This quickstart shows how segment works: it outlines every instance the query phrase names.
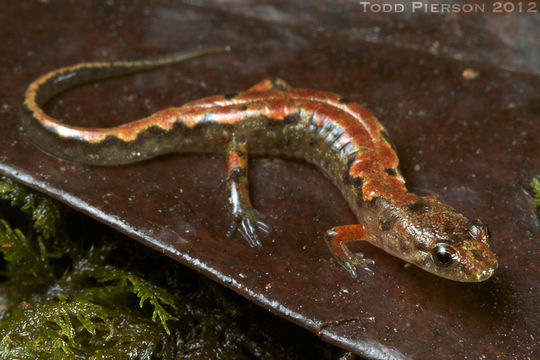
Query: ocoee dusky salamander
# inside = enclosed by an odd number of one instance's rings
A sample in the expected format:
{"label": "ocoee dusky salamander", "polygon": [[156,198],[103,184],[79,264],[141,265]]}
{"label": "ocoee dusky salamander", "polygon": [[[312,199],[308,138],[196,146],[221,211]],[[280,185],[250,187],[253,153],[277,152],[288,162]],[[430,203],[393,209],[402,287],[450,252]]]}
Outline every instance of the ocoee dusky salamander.
{"label": "ocoee dusky salamander", "polygon": [[371,272],[367,265],[373,262],[348,249],[347,242],[364,240],[401,259],[442,277],[463,282],[476,282],[488,279],[497,268],[497,259],[488,246],[488,230],[480,220],[470,221],[454,209],[432,196],[421,197],[407,191],[404,180],[398,168],[398,158],[386,130],[370,112],[358,104],[335,94],[309,89],[293,89],[282,80],[264,80],[246,91],[196,100],[179,107],[167,108],[142,119],[111,128],[86,128],[70,126],[46,114],[41,108],[49,99],[67,89],[90,81],[137,72],[199,56],[217,50],[209,49],[169,55],[145,60],[83,63],[58,69],[39,77],[28,86],[22,104],[22,121],[26,131],[35,144],[45,151],[68,160],[93,165],[108,166],[132,163],[169,153],[228,153],[228,171],[227,178],[232,224],[229,234],[238,230],[252,247],[262,246],[256,230],[270,231],[250,204],[248,189],[247,154],[294,157],[316,165],[339,188],[360,224],[337,226],[327,231],[326,238],[330,251],[342,266],[355,277],[357,266]]}

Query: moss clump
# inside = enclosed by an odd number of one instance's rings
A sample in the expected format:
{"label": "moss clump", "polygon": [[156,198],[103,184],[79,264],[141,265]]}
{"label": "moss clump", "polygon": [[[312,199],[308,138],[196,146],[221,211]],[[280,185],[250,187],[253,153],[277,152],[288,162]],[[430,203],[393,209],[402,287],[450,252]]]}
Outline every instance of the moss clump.
{"label": "moss clump", "polygon": [[171,260],[81,215],[63,208],[54,201],[6,178],[0,177],[0,197],[25,214],[1,204],[8,220],[0,220],[0,251],[3,257],[2,270],[3,280],[0,286],[0,359],[6,359],[282,359],[335,359],[342,352],[321,342],[314,336],[260,309],[244,299]]}
{"label": "moss clump", "polygon": [[60,216],[60,204],[51,199],[38,193],[34,192],[10,179],[2,176],[0,179],[0,199],[9,201],[11,206],[20,208],[21,211],[31,216],[34,228],[39,235],[46,239],[53,237],[56,232],[56,223]]}
{"label": "moss clump", "polygon": [[[9,293],[4,299],[5,310],[1,314],[0,333],[0,359],[50,359],[123,358],[120,349],[128,354],[148,354],[143,356],[126,358],[151,358],[150,354],[159,356],[166,348],[163,339],[168,340],[164,334],[171,334],[166,322],[178,319],[165,310],[165,305],[174,310],[174,299],[168,292],[134,272],[108,264],[107,260],[114,248],[114,244],[97,246],[98,242],[72,242],[61,224],[61,206],[54,201],[6,178],[0,178],[0,194],[11,206],[20,208],[27,218],[22,223],[28,223],[26,234],[17,228],[13,229],[7,221],[0,219],[0,248],[4,261],[3,277]],[[153,308],[152,320],[160,319],[162,328],[150,325],[145,312],[124,311],[123,307],[130,296],[139,300],[139,305],[142,309],[147,300]]]}
{"label": "moss clump", "polygon": [[531,181],[531,186],[533,190],[533,202],[536,204],[537,208],[537,214],[540,219],[540,179],[538,178],[533,178],[532,183]]}
{"label": "moss clump", "polygon": [[64,298],[51,301],[43,301],[28,303],[24,302],[14,309],[10,315],[2,321],[2,326],[0,346],[1,346],[0,356],[5,359],[65,359],[67,354],[72,358],[82,358],[78,356],[83,351],[83,347],[79,340],[81,337],[80,332],[85,331],[94,336],[103,333],[101,339],[105,341],[110,340],[114,332],[113,326],[109,319],[105,316],[103,307],[87,301],[80,300],[68,301]]}

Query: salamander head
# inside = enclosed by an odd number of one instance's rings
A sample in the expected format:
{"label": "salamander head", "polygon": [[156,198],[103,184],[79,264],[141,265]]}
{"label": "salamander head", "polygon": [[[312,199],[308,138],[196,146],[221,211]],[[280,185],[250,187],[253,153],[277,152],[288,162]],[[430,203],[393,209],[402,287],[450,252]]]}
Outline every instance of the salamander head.
{"label": "salamander head", "polygon": [[387,243],[388,250],[403,259],[441,277],[462,282],[478,282],[486,280],[493,275],[498,265],[495,255],[491,250],[488,243],[489,232],[486,226],[479,220],[470,221],[451,207],[444,204],[434,197],[429,196],[420,198],[415,202],[399,206],[387,203],[382,208],[383,219],[394,218],[390,231],[393,235],[385,237],[395,241],[397,246]]}

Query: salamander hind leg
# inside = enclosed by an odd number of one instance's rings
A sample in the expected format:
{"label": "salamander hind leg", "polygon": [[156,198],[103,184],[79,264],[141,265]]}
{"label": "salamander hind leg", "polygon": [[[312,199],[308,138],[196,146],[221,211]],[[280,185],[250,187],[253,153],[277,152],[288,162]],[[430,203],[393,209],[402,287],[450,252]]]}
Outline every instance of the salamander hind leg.
{"label": "salamander hind leg", "polygon": [[363,253],[352,253],[347,246],[347,242],[351,242],[365,240],[366,234],[366,228],[362,225],[347,225],[335,227],[327,231],[326,236],[326,241],[330,251],[336,259],[353,277],[357,277],[356,267],[360,267],[361,268],[373,276],[374,272],[367,266],[374,263],[374,261],[369,259],[364,258]]}
{"label": "salamander hind leg", "polygon": [[256,84],[246,91],[252,92],[269,91],[288,91],[292,89],[290,85],[281,78],[275,78],[273,79],[266,79]]}
{"label": "salamander hind leg", "polygon": [[262,245],[257,234],[257,229],[269,234],[271,228],[260,219],[264,217],[257,210],[252,207],[249,195],[246,146],[245,142],[233,139],[229,145],[228,150],[228,170],[227,183],[229,194],[228,204],[231,212],[232,218],[231,225],[227,233],[229,237],[237,230],[247,241],[253,247],[259,247]]}

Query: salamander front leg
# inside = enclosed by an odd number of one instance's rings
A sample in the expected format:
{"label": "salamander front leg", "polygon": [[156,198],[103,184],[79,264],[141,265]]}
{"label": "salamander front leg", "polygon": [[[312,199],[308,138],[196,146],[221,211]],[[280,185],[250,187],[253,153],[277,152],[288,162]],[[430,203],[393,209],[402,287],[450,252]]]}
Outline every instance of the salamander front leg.
{"label": "salamander front leg", "polygon": [[363,253],[353,253],[348,249],[347,242],[365,240],[366,236],[366,229],[364,225],[356,225],[348,225],[335,227],[327,231],[326,236],[326,241],[331,252],[336,259],[353,277],[357,277],[356,267],[360,267],[373,276],[374,272],[367,266],[370,264],[374,264],[374,261],[369,259],[364,258]]}
{"label": "salamander front leg", "polygon": [[235,230],[239,231],[252,247],[260,247],[261,243],[257,234],[257,229],[267,233],[270,232],[270,227],[259,219],[263,217],[258,211],[252,207],[249,196],[247,157],[246,146],[245,142],[240,141],[233,139],[230,144],[228,150],[228,169],[227,184],[229,192],[228,204],[231,211],[232,218],[232,222],[226,236],[231,236]]}

